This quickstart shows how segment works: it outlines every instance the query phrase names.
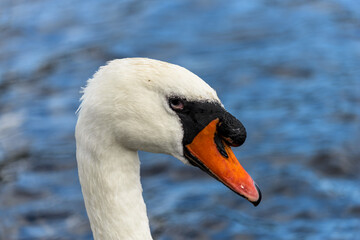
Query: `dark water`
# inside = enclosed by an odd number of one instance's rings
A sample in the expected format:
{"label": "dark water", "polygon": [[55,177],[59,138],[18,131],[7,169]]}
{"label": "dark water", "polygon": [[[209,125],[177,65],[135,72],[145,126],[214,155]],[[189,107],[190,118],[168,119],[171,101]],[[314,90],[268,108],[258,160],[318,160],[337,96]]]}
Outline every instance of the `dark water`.
{"label": "dark water", "polygon": [[92,239],[84,207],[76,170],[74,131],[80,89],[100,65],[114,58],[145,56],[179,64],[195,72],[215,88],[227,109],[240,119],[247,128],[249,136],[245,144],[236,153],[241,162],[262,188],[263,202],[256,208],[205,174],[168,156],[142,153],[142,179],[153,236],[160,239],[360,239],[360,64],[360,2],[353,0],[289,0],[215,1],[211,0],[181,1],[89,1],[2,0],[0,4],[0,239]]}

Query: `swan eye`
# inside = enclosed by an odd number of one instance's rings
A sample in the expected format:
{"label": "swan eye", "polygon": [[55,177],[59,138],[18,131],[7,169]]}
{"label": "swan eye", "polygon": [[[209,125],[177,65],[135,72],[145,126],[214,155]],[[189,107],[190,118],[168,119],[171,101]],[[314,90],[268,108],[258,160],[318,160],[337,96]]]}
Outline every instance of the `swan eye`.
{"label": "swan eye", "polygon": [[182,100],[178,98],[173,98],[169,100],[170,107],[174,110],[176,111],[183,110],[184,108],[184,104],[183,100]]}

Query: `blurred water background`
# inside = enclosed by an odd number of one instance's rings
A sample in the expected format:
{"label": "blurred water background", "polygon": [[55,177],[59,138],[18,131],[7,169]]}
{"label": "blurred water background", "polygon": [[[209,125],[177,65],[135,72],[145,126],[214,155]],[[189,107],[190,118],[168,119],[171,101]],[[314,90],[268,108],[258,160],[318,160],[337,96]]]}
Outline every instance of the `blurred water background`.
{"label": "blurred water background", "polygon": [[246,143],[236,151],[239,160],[258,183],[263,193],[263,202],[256,208],[198,169],[186,166],[170,156],[142,153],[142,180],[153,236],[160,239],[360,239],[360,2],[355,0],[261,0],[243,1],[199,0],[99,1],[1,0],[0,5],[0,240],[57,239],[92,239],[78,180],[75,155],[74,129],[80,89],[99,67],[111,59],[138,56],[154,58],[182,65],[197,74],[215,88],[227,109],[240,119],[247,128],[248,136]]}

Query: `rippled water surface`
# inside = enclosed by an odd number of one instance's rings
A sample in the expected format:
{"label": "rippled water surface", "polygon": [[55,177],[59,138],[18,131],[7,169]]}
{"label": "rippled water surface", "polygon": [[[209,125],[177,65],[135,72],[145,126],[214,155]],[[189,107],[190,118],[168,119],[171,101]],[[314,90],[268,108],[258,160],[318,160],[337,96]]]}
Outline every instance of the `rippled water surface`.
{"label": "rippled water surface", "polygon": [[164,60],[184,66],[200,76],[216,89],[226,108],[241,120],[247,128],[248,138],[245,144],[236,151],[237,156],[259,185],[263,193],[263,202],[256,208],[198,169],[183,165],[176,159],[163,155],[140,153],[142,161],[142,180],[153,236],[158,239],[359,239],[360,233],[360,76],[360,2],[353,0],[287,0],[217,1],[213,0],[179,1],[97,1],[3,0],[0,6],[0,239],[8,240],[23,239],[92,239],[76,170],[74,129],[80,89],[96,70],[107,61],[115,58],[142,56]]}

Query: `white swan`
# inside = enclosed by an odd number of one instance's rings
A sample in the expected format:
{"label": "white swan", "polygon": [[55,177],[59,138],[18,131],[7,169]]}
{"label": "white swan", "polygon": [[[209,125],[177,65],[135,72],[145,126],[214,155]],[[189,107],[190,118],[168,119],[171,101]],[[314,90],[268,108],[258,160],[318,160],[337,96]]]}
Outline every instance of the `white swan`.
{"label": "white swan", "polygon": [[142,188],[140,180],[140,165],[137,150],[170,154],[185,163],[197,166],[226,185],[232,190],[257,205],[261,199],[260,191],[252,179],[241,166],[229,146],[240,146],[247,135],[241,123],[224,109],[214,90],[196,75],[179,66],[155,60],[140,58],[129,58],[109,62],[107,66],[102,67],[87,84],[82,97],[82,102],[79,108],[76,130],[77,157],[80,181],[87,211],[93,233],[95,239],[108,240],[131,239],[145,240],[152,239],[145,206],[142,195]]}

